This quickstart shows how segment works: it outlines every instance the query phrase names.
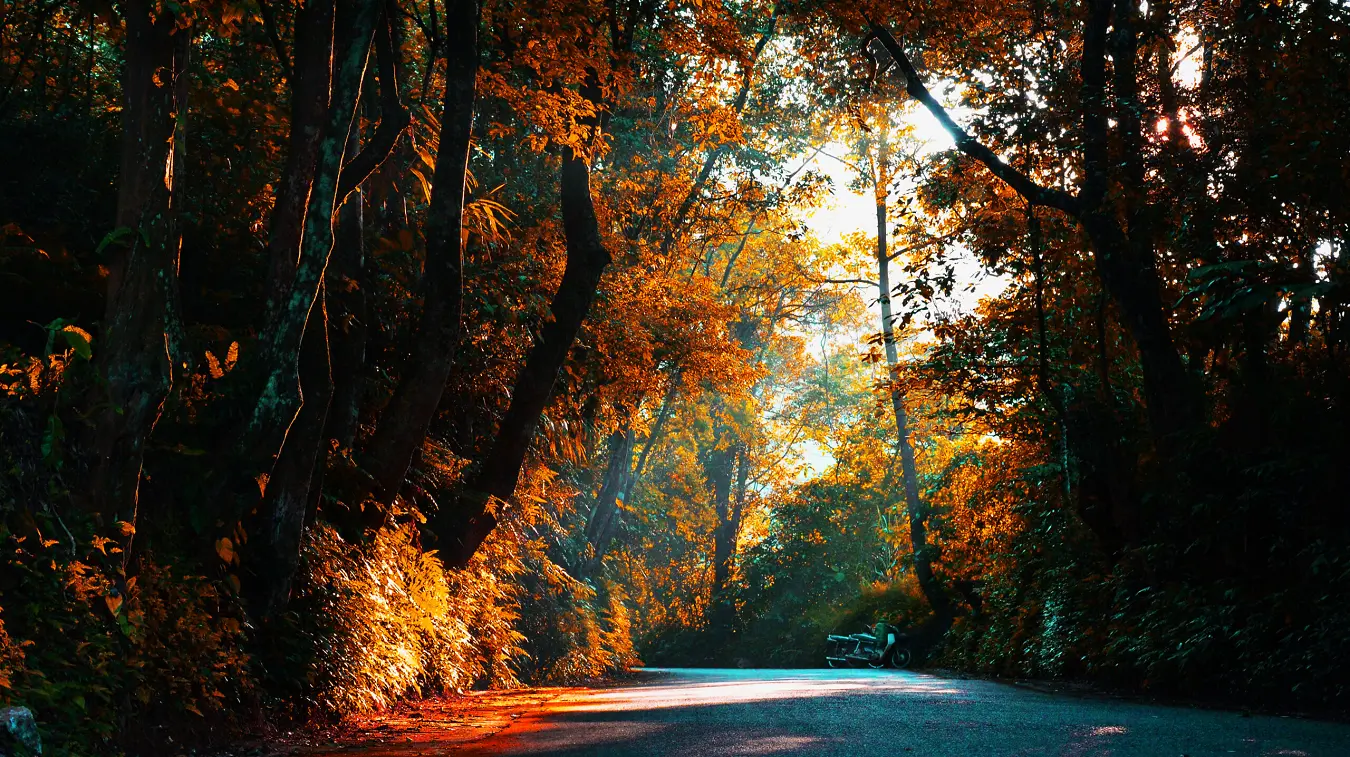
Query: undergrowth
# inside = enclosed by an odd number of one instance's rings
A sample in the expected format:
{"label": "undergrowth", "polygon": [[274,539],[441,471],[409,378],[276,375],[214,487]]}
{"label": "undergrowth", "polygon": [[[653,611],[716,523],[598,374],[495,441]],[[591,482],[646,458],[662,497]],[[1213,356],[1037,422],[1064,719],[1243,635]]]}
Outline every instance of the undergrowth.
{"label": "undergrowth", "polygon": [[434,551],[422,547],[417,510],[406,507],[398,521],[348,540],[320,517],[306,532],[300,572],[286,613],[266,621],[254,620],[244,609],[237,576],[208,568],[190,550],[174,549],[175,540],[141,537],[125,522],[102,526],[77,508],[63,481],[70,469],[53,463],[36,399],[53,400],[56,390],[37,370],[20,375],[30,396],[0,405],[0,431],[5,437],[0,506],[0,706],[28,706],[36,717],[47,754],[63,757],[172,754],[272,728],[361,716],[409,699],[530,683],[562,683],[601,676],[636,664],[627,599],[616,585],[579,582],[551,560],[534,531],[550,527],[560,502],[571,503],[574,492],[543,467],[527,469],[521,488],[527,499],[462,570],[448,569]]}

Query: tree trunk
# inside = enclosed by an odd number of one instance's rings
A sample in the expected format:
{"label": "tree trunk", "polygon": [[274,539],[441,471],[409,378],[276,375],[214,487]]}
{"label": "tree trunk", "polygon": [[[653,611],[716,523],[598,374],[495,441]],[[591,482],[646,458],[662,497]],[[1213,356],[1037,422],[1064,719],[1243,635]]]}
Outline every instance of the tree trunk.
{"label": "tree trunk", "polygon": [[[379,0],[339,0],[335,12],[331,95],[308,200],[298,262],[285,296],[258,339],[256,350],[241,367],[239,393],[255,400],[239,431],[231,438],[214,474],[219,477],[215,490],[226,535],[249,513],[258,508],[260,522],[253,521],[256,542],[240,552],[254,572],[271,570],[268,566],[294,566],[296,558],[290,551],[299,544],[310,481],[331,390],[326,347],[326,324],[322,302],[314,313],[333,245],[338,185],[380,9]],[[291,576],[267,576],[267,582],[288,583]],[[305,343],[310,343],[313,360],[301,356]],[[261,610],[276,609],[275,599],[262,602]],[[268,491],[274,477],[278,482],[278,491]],[[270,589],[261,593],[275,597],[277,590]]]}
{"label": "tree trunk", "polygon": [[106,379],[106,398],[95,426],[96,465],[92,476],[96,510],[109,519],[135,523],[144,449],[174,382],[174,370],[187,367],[178,291],[178,271],[181,238],[177,223],[184,151],[191,29],[178,27],[175,14],[165,11],[152,21],[150,4],[144,0],[126,2],[126,60],[123,75],[124,106],[121,166],[116,223],[121,239],[111,259],[103,337],[99,352],[100,371]]}
{"label": "tree trunk", "polygon": [[[619,506],[631,504],[633,492],[654,446],[662,437],[665,424],[673,404],[674,398],[678,391],[681,372],[678,368],[672,373],[670,383],[644,445],[632,470],[626,475]],[[620,520],[620,507],[615,507],[596,529],[594,537],[589,539],[591,554],[581,566],[581,575],[592,575],[599,570],[608,547]],[[630,457],[632,441],[629,441]]]}
{"label": "tree trunk", "polygon": [[240,549],[251,579],[245,587],[252,609],[261,617],[269,617],[285,607],[289,599],[292,579],[299,564],[302,537],[310,504],[314,499],[311,489],[322,480],[317,469],[323,458],[324,431],[333,392],[325,295],[321,287],[317,302],[305,328],[299,360],[299,373],[303,402],[273,468],[257,518],[247,529],[250,538]]}
{"label": "tree trunk", "polygon": [[739,444],[729,449],[718,451],[708,474],[713,485],[717,519],[717,524],[714,531],[714,561],[713,581],[711,589],[709,626],[715,636],[726,638],[732,633],[735,619],[734,601],[729,594],[729,584],[736,554],[748,480],[748,453],[744,445]]}
{"label": "tree trunk", "polygon": [[[311,483],[305,521],[306,527],[316,518],[322,502],[323,488],[330,455],[340,449],[349,456],[356,446],[366,377],[366,349],[368,338],[366,290],[368,280],[365,269],[364,248],[364,192],[359,188],[349,195],[339,210],[337,231],[332,259],[325,273],[324,299],[327,304],[328,341],[332,380],[331,398]],[[358,484],[340,492],[348,510],[328,510],[325,517],[348,540],[359,538],[370,519],[360,517],[362,501],[350,494],[363,486]],[[359,124],[354,123],[348,147],[349,154],[359,148]]]}
{"label": "tree trunk", "polygon": [[592,566],[598,569],[602,552],[600,541],[608,538],[610,524],[614,519],[622,497],[628,486],[628,480],[632,474],[631,468],[634,434],[630,426],[626,425],[611,434],[609,441],[610,455],[602,483],[587,521],[585,532],[588,547],[580,564],[582,574],[590,574]]}
{"label": "tree trunk", "polygon": [[433,180],[431,203],[426,224],[425,306],[409,358],[390,402],[382,412],[379,426],[363,463],[378,487],[377,496],[386,504],[396,496],[440,402],[457,351],[460,328],[462,296],[463,214],[478,65],[478,40],[479,8],[476,0],[453,0],[446,10],[450,14],[447,74],[442,113],[442,129]]}
{"label": "tree trunk", "polygon": [[890,381],[890,396],[894,417],[900,454],[906,505],[910,524],[910,534],[916,577],[923,592],[935,614],[940,617],[949,617],[952,611],[950,598],[936,577],[932,567],[932,554],[927,535],[928,510],[920,495],[915,457],[904,402],[904,396],[895,380],[898,358],[890,295],[887,214],[888,184],[886,130],[890,125],[884,122],[879,130],[881,140],[874,184],[876,204],[878,287],[883,341]]}
{"label": "tree trunk", "polygon": [[[1034,282],[1034,308],[1037,332],[1037,387],[1050,405],[1060,430],[1059,441],[1064,503],[1074,503],[1079,517],[1098,538],[1107,553],[1115,554],[1138,539],[1138,508],[1128,470],[1130,463],[1125,459],[1115,431],[1119,423],[1108,400],[1107,356],[1102,351],[1098,364],[1099,384],[1098,407],[1091,410],[1081,408],[1081,402],[1071,408],[1062,392],[1056,388],[1051,376],[1045,291],[1044,249],[1040,221],[1033,206],[1027,206],[1028,236]],[[1105,349],[1105,312],[1098,312],[1099,352]],[[1075,503],[1071,460],[1080,462],[1077,499]]]}
{"label": "tree trunk", "polygon": [[1129,241],[1114,218],[1104,211],[1087,214],[1081,220],[1094,248],[1096,265],[1103,284],[1116,304],[1139,351],[1149,420],[1156,435],[1163,441],[1198,425],[1203,414],[1197,401],[1196,388],[1187,373],[1173,338],[1161,292],[1161,283],[1149,252],[1149,260],[1139,260],[1131,253]]}
{"label": "tree trunk", "polygon": [[335,0],[308,0],[297,14],[294,36],[294,63],[292,67],[289,147],[286,161],[276,194],[268,243],[267,315],[271,316],[280,307],[294,276],[301,243],[304,220],[328,109],[331,83]]}
{"label": "tree trunk", "polygon": [[[273,616],[289,602],[292,580],[299,565],[301,545],[305,524],[312,522],[321,496],[329,442],[337,434],[354,434],[360,375],[364,357],[364,327],[339,329],[328,315],[329,283],[334,281],[343,324],[353,321],[348,308],[364,306],[363,294],[357,285],[362,256],[362,193],[358,190],[351,193],[339,209],[332,257],[314,309],[306,323],[299,361],[299,372],[303,401],[271,475],[259,516],[246,530],[252,536],[240,552],[253,558],[247,563],[252,579],[246,587],[251,606],[263,617]],[[352,119],[345,154],[356,154],[360,149],[359,119]],[[336,419],[332,413],[338,384],[344,391]],[[334,354],[333,340],[342,352]]]}
{"label": "tree trunk", "polygon": [[[363,192],[359,188],[346,198],[339,212],[338,227],[332,259],[325,275],[325,296],[330,306],[328,322],[334,387],[325,440],[335,440],[341,449],[352,450],[355,444],[359,420],[360,401],[363,393],[363,374],[368,333],[368,317],[366,295],[368,280],[365,269],[364,244]],[[354,123],[348,151],[353,152],[358,148],[359,132]]]}
{"label": "tree trunk", "polygon": [[[336,10],[332,80],[328,114],[309,195],[299,259],[281,309],[276,311],[261,341],[268,379],[244,437],[249,446],[237,450],[250,464],[244,470],[265,470],[258,486],[263,499],[256,519],[248,530],[252,538],[241,552],[256,580],[249,594],[255,610],[266,618],[284,607],[289,598],[291,581],[298,564],[304,526],[317,502],[322,479],[328,413],[334,389],[328,340],[329,327],[322,284],[337,240],[334,229],[338,209],[393,146],[393,140],[406,124],[406,114],[399,104],[392,52],[386,38],[379,50],[382,120],[375,137],[365,151],[357,152],[357,112],[378,18],[381,33],[389,34],[389,16],[380,17],[379,0],[342,1]],[[300,339],[296,356],[290,344],[298,332]],[[277,450],[274,460],[262,459],[267,450]],[[348,213],[360,214],[359,197]]]}
{"label": "tree trunk", "polygon": [[[290,148],[278,191],[269,240],[269,267],[266,291],[269,323],[278,313],[293,284],[303,240],[305,224],[320,155],[320,143],[331,115],[330,104],[337,105],[332,89],[343,58],[333,55],[336,30],[348,28],[335,26],[334,0],[311,0],[300,12],[297,20],[295,72],[293,78]],[[364,149],[344,151],[345,162],[337,178],[336,200],[339,205],[384,161],[411,120],[401,101],[399,89],[399,50],[394,43],[395,22],[391,14],[398,10],[389,1],[381,12],[374,41],[378,54],[381,107],[380,125]]]}
{"label": "tree trunk", "polygon": [[718,615],[718,606],[721,602],[729,576],[734,548],[735,535],[732,531],[732,485],[740,447],[732,446],[724,449],[714,449],[709,455],[707,466],[707,477],[712,491],[716,522],[713,533],[713,575],[711,589],[711,604],[714,616]]}
{"label": "tree trunk", "polygon": [[338,3],[333,64],[334,72],[328,119],[320,145],[305,218],[300,256],[282,305],[259,339],[263,384],[252,412],[241,451],[258,460],[260,471],[268,473],[302,402],[298,371],[299,348],[333,247],[337,188],[348,138],[364,76],[379,5],[378,0],[354,0]]}
{"label": "tree trunk", "polygon": [[[602,274],[612,259],[603,244],[591,194],[588,158],[569,149],[565,152],[561,172],[561,206],[567,253],[565,271],[550,308],[552,319],[545,323],[515,383],[509,408],[498,430],[494,443],[480,470],[456,507],[437,514],[432,530],[444,541],[443,553],[451,565],[464,566],[496,525],[496,518],[488,509],[489,499],[507,500],[514,492],[538,419],[548,404],[558,372],[563,365],[597,291]],[[601,103],[600,89],[592,74],[581,93],[598,107]],[[598,138],[598,121],[592,117],[583,121]]]}

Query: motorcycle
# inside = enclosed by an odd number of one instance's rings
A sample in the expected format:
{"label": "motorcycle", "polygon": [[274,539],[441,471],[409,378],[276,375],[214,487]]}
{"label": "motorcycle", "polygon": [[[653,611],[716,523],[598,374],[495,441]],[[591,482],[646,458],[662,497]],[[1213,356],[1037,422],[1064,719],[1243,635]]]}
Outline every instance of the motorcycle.
{"label": "motorcycle", "polygon": [[896,627],[879,621],[871,630],[849,635],[830,634],[827,638],[826,662],[829,667],[858,667],[864,664],[872,668],[890,667],[900,669],[908,667],[914,661],[909,637]]}

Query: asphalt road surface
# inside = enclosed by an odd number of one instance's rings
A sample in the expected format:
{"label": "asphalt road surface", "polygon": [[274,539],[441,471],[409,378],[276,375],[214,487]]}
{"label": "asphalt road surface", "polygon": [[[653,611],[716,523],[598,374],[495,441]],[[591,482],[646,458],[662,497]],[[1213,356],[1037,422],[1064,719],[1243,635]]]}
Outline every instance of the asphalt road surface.
{"label": "asphalt road surface", "polygon": [[990,757],[1030,755],[1140,757],[1204,757],[1228,755],[1306,757],[1350,757],[1350,725],[1279,717],[1245,716],[1231,712],[1133,703],[1101,698],[1048,694],[1004,684],[944,678],[905,671],[677,669],[649,683],[615,688],[579,690],[534,711],[522,713],[508,728],[455,754],[656,757],[713,757],[751,755],[803,755],[845,757],[924,755]]}

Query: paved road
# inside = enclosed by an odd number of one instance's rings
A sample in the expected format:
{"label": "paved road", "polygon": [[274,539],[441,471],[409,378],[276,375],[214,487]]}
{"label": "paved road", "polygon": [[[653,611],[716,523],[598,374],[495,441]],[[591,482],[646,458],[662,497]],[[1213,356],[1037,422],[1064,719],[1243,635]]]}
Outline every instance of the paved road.
{"label": "paved road", "polygon": [[984,757],[1019,756],[1206,757],[1224,755],[1303,757],[1350,757],[1350,725],[1270,717],[1243,717],[1234,713],[1045,694],[1013,686],[894,671],[842,671],[678,669],[650,683],[619,688],[582,690],[518,718],[511,727],[456,755],[555,755],[559,757],[714,757],[752,755],[803,755],[845,757],[925,755]]}

